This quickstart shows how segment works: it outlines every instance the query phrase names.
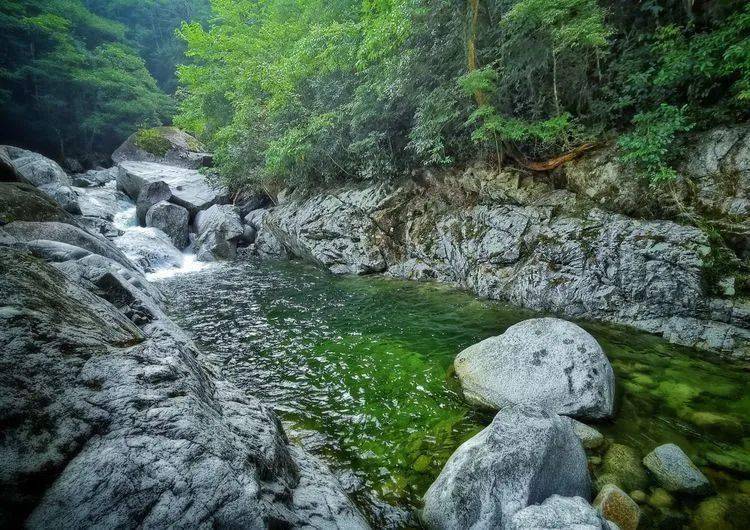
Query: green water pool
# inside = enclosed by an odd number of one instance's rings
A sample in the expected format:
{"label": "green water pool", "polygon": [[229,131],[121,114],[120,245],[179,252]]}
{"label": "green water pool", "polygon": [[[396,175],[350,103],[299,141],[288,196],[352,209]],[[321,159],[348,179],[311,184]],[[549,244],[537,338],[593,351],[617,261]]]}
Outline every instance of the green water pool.
{"label": "green water pool", "polygon": [[[379,277],[336,277],[296,262],[249,261],[218,265],[205,270],[164,280],[161,285],[168,294],[170,313],[213,361],[222,366],[225,376],[250,393],[273,405],[291,436],[357,484],[355,497],[378,526],[378,502],[412,510],[455,448],[482,428],[492,419],[491,413],[474,410],[463,402],[449,368],[460,350],[489,336],[496,335],[518,321],[539,315],[500,303],[475,299],[472,295],[444,285],[401,281]],[[750,494],[750,375],[747,365],[714,360],[633,330],[584,322],[580,324],[598,339],[611,361],[617,377],[618,413],[614,421],[595,426],[610,439],[645,453],[664,442],[676,442],[706,472],[719,492],[744,505],[743,491]],[[698,501],[679,500],[669,510],[687,514],[680,526],[695,520]],[[668,524],[645,517],[644,527]],[[600,474],[596,455],[592,455],[592,475]]]}

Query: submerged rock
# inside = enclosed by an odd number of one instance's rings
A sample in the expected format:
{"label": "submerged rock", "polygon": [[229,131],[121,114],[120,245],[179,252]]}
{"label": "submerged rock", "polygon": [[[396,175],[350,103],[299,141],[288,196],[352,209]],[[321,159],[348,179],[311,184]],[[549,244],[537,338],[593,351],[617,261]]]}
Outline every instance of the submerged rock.
{"label": "submerged rock", "polygon": [[594,501],[593,504],[605,518],[613,522],[622,530],[637,530],[640,521],[641,511],[636,502],[616,485],[608,484],[603,487]]}
{"label": "submerged rock", "polygon": [[153,272],[159,268],[180,267],[183,261],[183,254],[174,246],[168,235],[155,228],[139,228],[129,229],[113,240],[114,244],[124,252],[126,256],[135,263],[145,272]]}
{"label": "submerged rock", "polygon": [[613,483],[625,491],[630,491],[638,489],[642,490],[646,488],[649,482],[647,474],[641,463],[641,458],[638,452],[633,448],[620,444],[613,444],[605,454],[603,462],[603,473],[607,475],[611,476]]}
{"label": "submerged rock", "polygon": [[576,435],[580,439],[582,444],[585,449],[594,449],[600,447],[604,442],[604,436],[596,429],[574,419],[568,418]]}
{"label": "submerged rock", "polygon": [[708,480],[677,445],[669,443],[659,446],[650,453],[643,459],[643,463],[654,475],[662,486],[669,491],[686,493],[696,495],[704,495],[710,493],[712,489]]}
{"label": "submerged rock", "polygon": [[616,525],[608,521],[584,499],[580,497],[574,497],[570,498],[557,495],[553,495],[539,505],[529,506],[513,514],[505,528],[509,530],[544,530],[563,529],[590,530],[619,530]]}
{"label": "submerged rock", "polygon": [[196,256],[199,261],[214,261],[220,259],[230,259],[236,256],[237,243],[243,235],[244,231],[237,209],[230,205],[215,205],[198,213],[195,220],[197,235],[195,243]]}
{"label": "submerged rock", "polygon": [[462,351],[455,359],[454,366],[465,396],[470,402],[497,409],[516,403],[537,406],[556,413],[591,419],[607,418],[612,414],[614,403],[614,375],[610,364],[596,340],[579,326],[563,320],[551,318],[525,320],[507,329],[503,335],[489,338]]}
{"label": "submerged rock", "polygon": [[164,232],[178,249],[183,250],[190,244],[189,237],[189,214],[186,208],[163,201],[155,204],[147,211],[145,218],[145,223],[147,227],[154,227]]}
{"label": "submerged rock", "polygon": [[568,422],[556,414],[523,406],[514,406],[501,410],[490,425],[460,446],[449,459],[438,477],[425,494],[422,517],[426,527],[436,529],[475,528],[501,528],[507,525],[512,515],[527,506],[541,503],[554,494],[565,496],[590,498],[590,483],[585,452]]}

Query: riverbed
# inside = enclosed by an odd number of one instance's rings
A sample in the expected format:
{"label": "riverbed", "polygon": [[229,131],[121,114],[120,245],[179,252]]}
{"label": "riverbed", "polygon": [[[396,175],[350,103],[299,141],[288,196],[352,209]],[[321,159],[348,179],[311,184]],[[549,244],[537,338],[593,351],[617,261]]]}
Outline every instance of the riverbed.
{"label": "riverbed", "polygon": [[[493,418],[490,412],[474,410],[464,403],[450,369],[454,356],[466,347],[536,314],[497,302],[479,300],[467,293],[445,285],[402,281],[380,277],[334,276],[301,263],[252,260],[217,265],[158,281],[166,293],[172,318],[191,335],[210,361],[221,368],[225,377],[275,408],[291,438],[325,460],[333,468],[374,523],[382,523],[384,503],[407,511],[419,507],[419,499],[457,446],[483,428]],[[617,378],[618,411],[614,421],[595,425],[609,439],[635,448],[644,455],[662,442],[678,443],[723,494],[750,489],[746,476],[750,473],[750,376],[746,365],[704,357],[697,352],[633,330],[585,322],[580,324],[595,336],[612,362]],[[698,502],[679,500],[674,509],[688,514]],[[591,457],[594,479],[599,472],[596,454]]]}

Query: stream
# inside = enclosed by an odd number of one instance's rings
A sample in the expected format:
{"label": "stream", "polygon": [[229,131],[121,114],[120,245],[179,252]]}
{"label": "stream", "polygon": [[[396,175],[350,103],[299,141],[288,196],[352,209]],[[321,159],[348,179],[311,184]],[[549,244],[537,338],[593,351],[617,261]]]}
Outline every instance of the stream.
{"label": "stream", "polygon": [[[460,350],[489,336],[500,334],[509,326],[535,314],[496,302],[479,300],[450,286],[371,277],[334,276],[301,263],[254,260],[214,265],[204,270],[161,279],[173,319],[191,334],[210,360],[222,368],[224,376],[275,408],[291,437],[325,460],[356,493],[354,498],[377,524],[379,502],[405,508],[419,507],[419,500],[457,446],[484,427],[493,415],[473,410],[463,402],[449,368]],[[647,453],[660,443],[673,442],[681,446],[722,494],[750,490],[750,482],[742,478],[750,472],[750,382],[747,366],[704,359],[697,352],[671,345],[656,337],[613,326],[581,323],[601,344],[614,366],[618,390],[618,410],[614,421],[595,425],[607,438]],[[688,513],[698,501],[687,500],[677,510]],[[600,473],[596,455],[590,457],[594,479]]]}

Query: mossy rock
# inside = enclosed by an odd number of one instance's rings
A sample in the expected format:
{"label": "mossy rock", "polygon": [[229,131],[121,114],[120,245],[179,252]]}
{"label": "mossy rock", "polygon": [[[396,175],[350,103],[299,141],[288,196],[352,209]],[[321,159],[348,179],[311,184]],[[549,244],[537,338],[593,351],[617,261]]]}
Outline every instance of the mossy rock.
{"label": "mossy rock", "polygon": [[133,142],[137,147],[157,157],[164,157],[172,147],[172,143],[166,138],[158,128],[148,129],[138,131],[135,135]]}
{"label": "mossy rock", "polygon": [[662,488],[655,488],[651,494],[648,499],[648,503],[652,506],[656,508],[665,509],[671,508],[674,504],[674,497],[668,492]]}
{"label": "mossy rock", "polygon": [[750,451],[742,448],[735,448],[720,452],[709,452],[705,454],[705,458],[711,463],[719,467],[744,474],[750,475]]}
{"label": "mossy rock", "polygon": [[640,521],[641,511],[636,502],[618,487],[612,484],[607,484],[601,490],[594,501],[593,504],[607,520],[616,523],[621,530],[636,530]]}
{"label": "mossy rock", "polygon": [[641,456],[635,449],[621,444],[613,444],[604,456],[603,465],[603,470],[604,474],[613,475],[617,480],[612,482],[626,491],[630,491],[639,489],[644,490],[649,482],[646,471],[641,462]]}
{"label": "mossy rock", "polygon": [[112,160],[116,163],[128,161],[134,161],[164,163],[192,169],[197,169],[211,163],[211,156],[206,153],[203,145],[194,137],[174,127],[156,127],[137,131],[133,134],[119,147],[112,153]]}
{"label": "mossy rock", "polygon": [[712,497],[700,503],[694,512],[691,528],[698,530],[743,530],[747,528],[750,520],[750,495],[744,494],[726,494]]}
{"label": "mossy rock", "polygon": [[704,430],[715,433],[728,435],[732,436],[741,435],[744,429],[742,421],[738,417],[720,413],[704,411],[698,411],[688,415],[686,419],[696,426]]}
{"label": "mossy rock", "polygon": [[27,221],[34,222],[53,221],[74,224],[73,218],[65,211],[56,202],[36,188],[28,184],[19,182],[0,182],[0,226],[15,221]]}
{"label": "mossy rock", "polygon": [[656,387],[655,392],[662,397],[665,402],[674,409],[678,409],[688,404],[701,394],[701,390],[685,383],[674,381],[663,381]]}

